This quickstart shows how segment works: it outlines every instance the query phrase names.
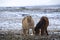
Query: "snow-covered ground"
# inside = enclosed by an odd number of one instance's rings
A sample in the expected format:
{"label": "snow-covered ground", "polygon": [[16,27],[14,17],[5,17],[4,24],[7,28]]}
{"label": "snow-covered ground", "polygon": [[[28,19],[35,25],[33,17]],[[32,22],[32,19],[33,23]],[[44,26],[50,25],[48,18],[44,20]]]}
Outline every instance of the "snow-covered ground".
{"label": "snow-covered ground", "polygon": [[17,29],[18,30],[22,29],[22,21],[23,17],[28,16],[26,15],[31,15],[33,17],[35,24],[36,25],[39,20],[42,16],[47,16],[49,19],[49,25],[48,30],[60,30],[60,13],[58,12],[49,13],[39,12],[26,12],[28,11],[24,12],[15,12],[3,11],[5,12],[0,12],[0,29],[5,30],[11,30],[9,29],[13,30]]}

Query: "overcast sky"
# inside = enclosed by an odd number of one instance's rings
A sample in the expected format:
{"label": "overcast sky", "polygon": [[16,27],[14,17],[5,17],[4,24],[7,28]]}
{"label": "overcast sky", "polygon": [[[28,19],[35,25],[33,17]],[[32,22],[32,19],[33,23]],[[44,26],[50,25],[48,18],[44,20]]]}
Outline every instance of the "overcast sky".
{"label": "overcast sky", "polygon": [[43,5],[56,5],[60,4],[60,0],[0,0],[0,7],[13,6],[30,6]]}

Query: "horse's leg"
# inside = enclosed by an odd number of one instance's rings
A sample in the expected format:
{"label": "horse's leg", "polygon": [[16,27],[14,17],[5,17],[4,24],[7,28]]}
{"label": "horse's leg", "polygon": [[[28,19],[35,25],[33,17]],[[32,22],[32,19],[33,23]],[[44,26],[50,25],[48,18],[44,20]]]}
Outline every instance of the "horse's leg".
{"label": "horse's leg", "polygon": [[27,36],[29,31],[27,30],[29,29],[25,29],[24,31],[26,37]]}
{"label": "horse's leg", "polygon": [[39,35],[40,32],[39,29],[36,29],[35,34],[38,35]]}
{"label": "horse's leg", "polygon": [[26,37],[28,34],[28,29],[27,28],[23,30],[23,32],[25,35]]}
{"label": "horse's leg", "polygon": [[27,33],[29,36],[29,29],[27,29]]}
{"label": "horse's leg", "polygon": [[46,30],[47,35],[48,35],[48,31]]}
{"label": "horse's leg", "polygon": [[41,35],[44,35],[44,28],[41,28]]}
{"label": "horse's leg", "polygon": [[32,28],[32,31],[34,35],[34,28]]}
{"label": "horse's leg", "polygon": [[46,27],[45,31],[48,36],[48,32]]}
{"label": "horse's leg", "polygon": [[23,34],[26,35],[26,29],[23,29]]}

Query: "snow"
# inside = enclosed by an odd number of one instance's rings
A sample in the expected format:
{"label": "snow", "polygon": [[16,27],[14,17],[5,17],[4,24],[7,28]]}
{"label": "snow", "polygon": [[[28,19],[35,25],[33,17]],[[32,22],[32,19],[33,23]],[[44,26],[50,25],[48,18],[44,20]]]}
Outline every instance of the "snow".
{"label": "snow", "polygon": [[49,25],[48,29],[52,30],[57,29],[59,30],[60,26],[60,13],[59,12],[55,13],[42,13],[38,12],[40,13],[36,13],[30,12],[32,13],[25,11],[27,12],[15,12],[3,11],[5,12],[0,12],[0,29],[6,30],[9,29],[13,29],[11,30],[18,29],[18,30],[22,29],[22,22],[21,22],[23,18],[24,17],[28,15],[31,15],[33,17],[35,24],[36,25],[39,20],[42,16],[47,16],[49,20]]}

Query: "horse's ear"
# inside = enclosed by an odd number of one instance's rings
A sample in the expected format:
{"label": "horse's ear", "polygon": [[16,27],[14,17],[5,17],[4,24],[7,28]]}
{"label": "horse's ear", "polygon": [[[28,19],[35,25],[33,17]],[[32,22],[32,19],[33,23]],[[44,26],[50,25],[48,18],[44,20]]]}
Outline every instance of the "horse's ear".
{"label": "horse's ear", "polygon": [[27,15],[26,17],[28,17]]}
{"label": "horse's ear", "polygon": [[31,15],[30,18],[32,18]]}
{"label": "horse's ear", "polygon": [[30,15],[30,17],[31,17],[31,16]]}

